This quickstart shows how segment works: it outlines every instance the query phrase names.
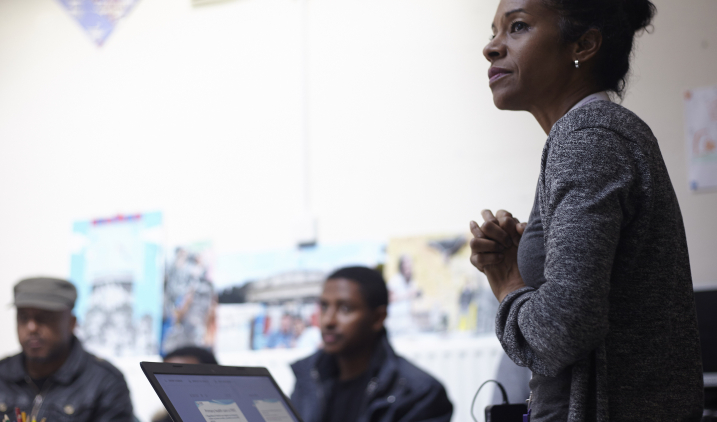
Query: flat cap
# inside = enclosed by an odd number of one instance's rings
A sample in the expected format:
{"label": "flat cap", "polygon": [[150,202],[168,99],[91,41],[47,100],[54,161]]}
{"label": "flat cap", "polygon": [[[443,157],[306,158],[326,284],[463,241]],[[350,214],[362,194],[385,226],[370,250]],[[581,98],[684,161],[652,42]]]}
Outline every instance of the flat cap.
{"label": "flat cap", "polygon": [[14,304],[17,308],[24,307],[28,307],[54,311],[71,310],[74,306],[77,295],[77,291],[74,285],[66,280],[55,278],[43,277],[23,279],[14,286]]}

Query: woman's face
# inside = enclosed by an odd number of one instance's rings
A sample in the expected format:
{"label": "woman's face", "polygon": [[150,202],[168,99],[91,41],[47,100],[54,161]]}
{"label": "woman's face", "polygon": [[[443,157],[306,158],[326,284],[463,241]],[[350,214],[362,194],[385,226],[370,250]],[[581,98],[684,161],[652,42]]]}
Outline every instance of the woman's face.
{"label": "woman's face", "polygon": [[562,94],[575,69],[570,50],[560,40],[558,14],[545,6],[541,0],[501,0],[492,25],[493,37],[483,51],[485,58],[492,63],[489,72],[489,85],[492,91],[495,105],[500,109],[509,110],[530,110],[554,100]]}

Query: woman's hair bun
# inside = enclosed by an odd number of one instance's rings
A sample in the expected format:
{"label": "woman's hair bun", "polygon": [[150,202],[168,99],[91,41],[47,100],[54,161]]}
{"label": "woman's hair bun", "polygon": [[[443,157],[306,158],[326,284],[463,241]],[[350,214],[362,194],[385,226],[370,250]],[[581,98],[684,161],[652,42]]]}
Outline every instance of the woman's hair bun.
{"label": "woman's hair bun", "polygon": [[561,41],[567,44],[577,42],[589,29],[596,28],[602,33],[602,44],[599,52],[595,57],[592,75],[600,90],[612,91],[622,98],[630,68],[630,60],[635,38],[639,31],[649,29],[656,14],[656,6],[649,0],[542,0],[546,6],[557,12],[560,17],[559,26]]}
{"label": "woman's hair bun", "polygon": [[645,29],[652,24],[651,23],[656,13],[656,6],[649,0],[621,0],[623,4],[623,9],[630,26],[634,32]]}

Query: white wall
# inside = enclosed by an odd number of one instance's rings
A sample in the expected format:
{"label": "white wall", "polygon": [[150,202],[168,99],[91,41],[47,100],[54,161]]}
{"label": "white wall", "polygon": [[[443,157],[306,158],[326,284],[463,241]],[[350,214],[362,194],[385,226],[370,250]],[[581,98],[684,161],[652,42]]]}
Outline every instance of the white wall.
{"label": "white wall", "polygon": [[[294,243],[292,223],[303,207],[302,110],[302,6],[299,0],[235,0],[192,9],[188,0],[141,0],[102,48],[96,48],[56,0],[1,0],[0,5],[0,198],[0,339],[0,355],[17,350],[11,302],[11,286],[21,277],[37,274],[68,275],[70,223],[77,219],[159,209],[165,213],[168,243],[212,239],[218,252],[287,246]],[[330,242],[384,238],[399,235],[465,230],[482,208],[506,208],[525,219],[530,209],[545,135],[528,114],[495,111],[487,84],[487,64],[481,55],[497,0],[308,0],[310,183],[312,211],[319,220],[319,241]],[[717,195],[688,193],[682,130],[682,91],[689,87],[717,84],[717,26],[712,24],[717,11],[715,0],[659,1],[654,33],[640,38],[633,81],[625,105],[645,119],[657,135],[682,206],[696,283],[717,282]]]}
{"label": "white wall", "polygon": [[693,0],[685,1],[653,0],[659,10],[654,26],[654,33],[642,35],[637,51],[632,82],[624,105],[634,111],[650,125],[658,140],[679,200],[686,228],[694,284],[716,284],[717,278],[717,193],[694,194],[688,190],[686,149],[684,140],[683,93],[688,88],[717,85],[717,26],[712,23],[717,14],[717,2],[713,0]]}

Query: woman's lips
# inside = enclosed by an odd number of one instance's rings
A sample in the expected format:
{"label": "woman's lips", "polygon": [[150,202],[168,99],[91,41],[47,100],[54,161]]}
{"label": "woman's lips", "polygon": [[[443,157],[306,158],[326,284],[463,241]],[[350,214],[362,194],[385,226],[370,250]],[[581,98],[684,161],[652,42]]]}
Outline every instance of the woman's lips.
{"label": "woman's lips", "polygon": [[488,72],[489,81],[489,85],[495,81],[511,73],[513,73],[506,69],[498,67],[491,67]]}

